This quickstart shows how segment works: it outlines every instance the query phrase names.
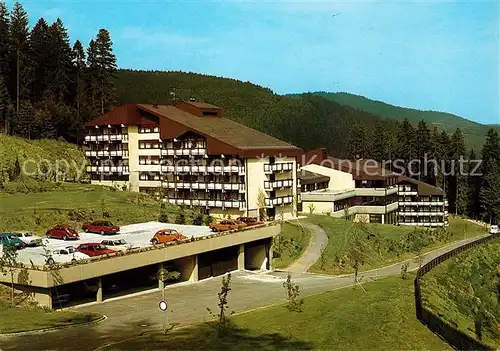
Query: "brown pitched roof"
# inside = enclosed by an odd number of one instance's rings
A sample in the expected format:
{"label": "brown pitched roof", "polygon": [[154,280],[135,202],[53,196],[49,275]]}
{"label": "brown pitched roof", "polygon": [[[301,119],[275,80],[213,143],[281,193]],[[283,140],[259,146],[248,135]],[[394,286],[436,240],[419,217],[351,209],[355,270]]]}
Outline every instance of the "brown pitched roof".
{"label": "brown pitched roof", "polygon": [[406,181],[411,183],[417,185],[417,191],[419,195],[428,196],[430,195],[435,196],[442,196],[444,195],[444,191],[440,188],[421,181],[404,176],[401,176],[401,181]]}
{"label": "brown pitched roof", "polygon": [[148,119],[142,116],[139,110],[137,109],[135,104],[125,104],[114,109],[104,114],[99,116],[93,120],[86,123],[83,127],[88,127],[108,125],[116,125],[123,124],[127,126],[130,125],[143,125],[143,126],[156,124],[155,122]]}
{"label": "brown pitched roof", "polygon": [[330,177],[315,173],[306,170],[302,170],[298,172],[298,176],[300,179],[301,184],[310,184],[317,183],[328,182],[330,181]]}
{"label": "brown pitched roof", "polygon": [[[171,134],[183,133],[190,130],[216,139],[226,144],[242,150],[247,150],[280,149],[301,152],[301,149],[295,146],[256,130],[228,119],[220,117],[203,116],[203,117],[196,116],[169,105],[153,105],[139,104],[138,107],[145,111],[161,117],[160,122],[161,137],[165,139],[180,136]],[[173,130],[167,126],[169,120],[173,121],[180,125],[184,126],[184,128],[176,128]]]}
{"label": "brown pitched roof", "polygon": [[208,103],[195,101],[183,101],[183,103],[194,106],[195,107],[201,109],[216,109],[221,110],[221,108],[219,107]]}

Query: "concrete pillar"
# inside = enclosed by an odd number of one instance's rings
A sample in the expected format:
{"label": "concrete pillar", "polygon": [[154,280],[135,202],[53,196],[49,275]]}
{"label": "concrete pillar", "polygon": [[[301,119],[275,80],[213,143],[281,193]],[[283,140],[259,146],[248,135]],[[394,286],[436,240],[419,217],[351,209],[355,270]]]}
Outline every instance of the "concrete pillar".
{"label": "concrete pillar", "polygon": [[193,255],[193,267],[192,272],[190,277],[190,281],[193,282],[198,282],[199,279],[198,274],[198,255]]}
{"label": "concrete pillar", "polygon": [[98,278],[97,282],[97,286],[96,301],[99,302],[103,302],[103,291],[102,282],[102,278]]}
{"label": "concrete pillar", "polygon": [[[158,289],[162,290],[163,288],[164,290],[165,285],[164,281],[163,281],[159,279],[158,280]],[[162,269],[164,268],[164,267],[163,263],[159,263],[158,265],[158,269],[157,273],[158,272]]]}
{"label": "concrete pillar", "polygon": [[238,270],[244,270],[245,268],[245,246],[244,244],[240,244],[238,248]]}
{"label": "concrete pillar", "polygon": [[50,288],[34,288],[32,293],[33,295],[34,300],[37,301],[40,306],[42,306],[47,307],[51,309],[53,308],[52,299],[52,289]]}
{"label": "concrete pillar", "polygon": [[273,250],[273,238],[269,239],[268,250],[269,269],[269,270],[273,270],[274,269]]}
{"label": "concrete pillar", "polygon": [[385,216],[383,213],[381,216],[381,223],[384,224],[385,224]]}

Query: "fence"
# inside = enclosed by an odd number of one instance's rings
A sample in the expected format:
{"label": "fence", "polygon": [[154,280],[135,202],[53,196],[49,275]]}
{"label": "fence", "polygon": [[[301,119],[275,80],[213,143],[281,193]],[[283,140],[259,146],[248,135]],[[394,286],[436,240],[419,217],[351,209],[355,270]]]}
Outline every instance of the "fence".
{"label": "fence", "polygon": [[440,336],[456,349],[463,350],[495,350],[490,346],[486,345],[474,338],[456,329],[438,316],[424,307],[423,308],[420,284],[420,279],[438,265],[452,257],[473,247],[487,243],[499,239],[500,235],[490,235],[456,248],[444,254],[433,259],[423,266],[417,271],[417,275],[414,282],[415,300],[416,313],[417,319],[427,326],[432,331]]}

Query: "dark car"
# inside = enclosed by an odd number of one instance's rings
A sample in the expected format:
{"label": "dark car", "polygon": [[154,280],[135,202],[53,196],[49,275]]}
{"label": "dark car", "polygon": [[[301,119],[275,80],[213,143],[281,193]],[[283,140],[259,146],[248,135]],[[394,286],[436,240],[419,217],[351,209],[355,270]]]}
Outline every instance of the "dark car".
{"label": "dark car", "polygon": [[54,238],[66,240],[78,240],[79,238],[77,231],[70,227],[66,225],[57,225],[53,227],[53,228],[46,232],[46,237],[49,238]]}
{"label": "dark car", "polygon": [[77,251],[92,257],[102,255],[116,253],[117,251],[109,249],[107,247],[100,243],[87,243],[85,244],[80,244],[76,249]]}
{"label": "dark car", "polygon": [[15,235],[11,233],[4,233],[0,234],[0,245],[6,245],[4,246],[10,245],[16,248],[16,249],[20,249],[26,247],[26,244],[22,241]]}
{"label": "dark car", "polygon": [[264,224],[264,222],[260,221],[255,217],[238,217],[237,220],[246,224],[246,226],[252,226]]}
{"label": "dark car", "polygon": [[104,235],[105,234],[115,234],[119,232],[121,227],[113,225],[111,222],[107,221],[95,221],[95,222],[84,224],[82,228],[85,232],[99,233]]}

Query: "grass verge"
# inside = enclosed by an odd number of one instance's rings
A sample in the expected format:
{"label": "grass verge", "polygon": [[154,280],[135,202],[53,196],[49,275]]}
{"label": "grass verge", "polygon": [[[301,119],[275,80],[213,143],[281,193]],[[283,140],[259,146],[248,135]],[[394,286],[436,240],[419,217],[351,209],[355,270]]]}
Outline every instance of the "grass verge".
{"label": "grass verge", "polygon": [[0,288],[0,334],[40,330],[55,327],[60,327],[84,323],[94,321],[102,317],[102,314],[92,313],[82,313],[70,311],[53,311],[36,306],[34,303],[30,303],[23,294],[16,294],[15,302],[17,306],[13,307],[10,303],[10,290],[6,287],[2,285]]}
{"label": "grass verge", "polygon": [[361,224],[350,221],[324,216],[309,216],[305,221],[321,226],[328,235],[328,243],[321,259],[312,266],[309,271],[317,273],[336,274],[352,273],[354,270],[349,253],[353,244],[353,236],[357,233],[362,236],[358,254],[363,261],[360,267],[360,271],[378,268],[393,264],[439,248],[456,241],[475,237],[487,234],[487,229],[458,217],[451,217],[449,227],[445,230],[430,230],[385,224]]}
{"label": "grass verge", "polygon": [[305,298],[304,311],[300,313],[289,312],[282,304],[231,317],[232,322],[226,337],[218,338],[213,328],[205,323],[165,334],[151,334],[109,346],[108,350],[143,350],[147,349],[190,350],[199,349],[222,350],[248,350],[252,349],[267,350],[285,349],[290,350],[320,349],[325,350],[446,350],[451,349],[448,345],[419,322],[415,317],[412,279],[403,280],[397,277],[391,277],[363,284],[364,289],[350,287]]}
{"label": "grass verge", "polygon": [[273,260],[275,268],[286,268],[301,256],[310,243],[311,238],[311,234],[308,229],[296,224],[285,222],[282,229],[280,236],[276,237],[274,243],[274,251]]}

